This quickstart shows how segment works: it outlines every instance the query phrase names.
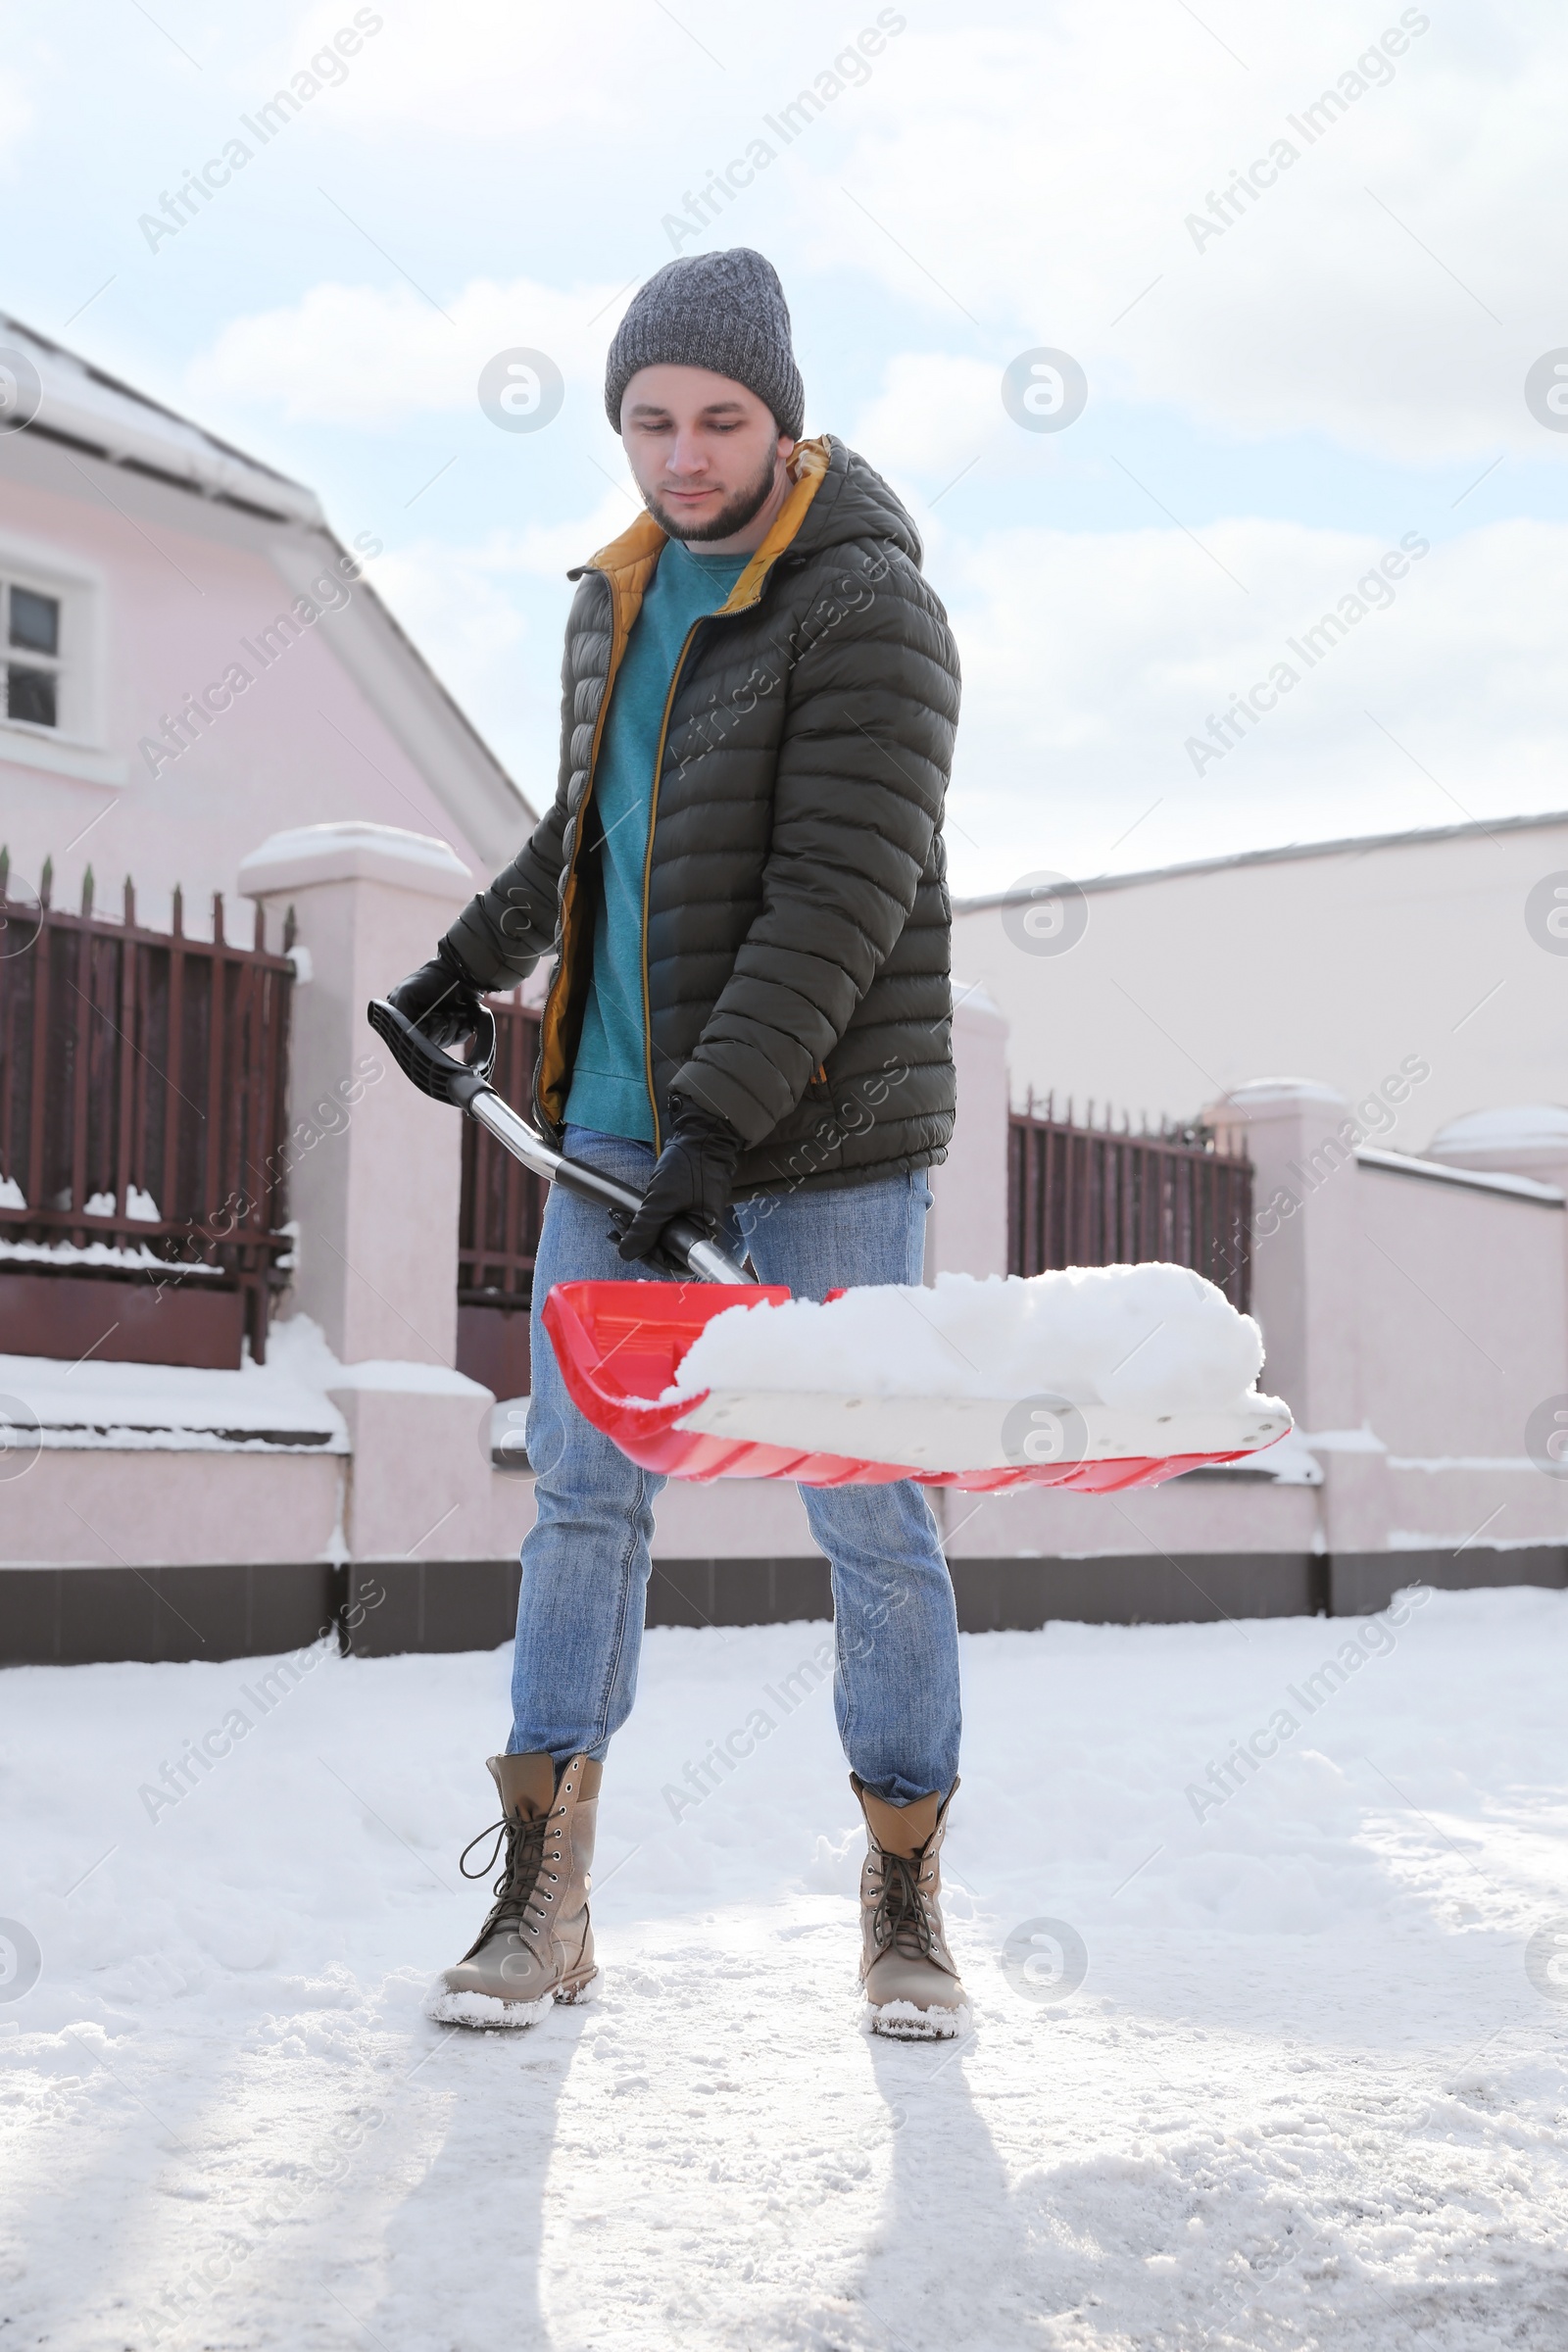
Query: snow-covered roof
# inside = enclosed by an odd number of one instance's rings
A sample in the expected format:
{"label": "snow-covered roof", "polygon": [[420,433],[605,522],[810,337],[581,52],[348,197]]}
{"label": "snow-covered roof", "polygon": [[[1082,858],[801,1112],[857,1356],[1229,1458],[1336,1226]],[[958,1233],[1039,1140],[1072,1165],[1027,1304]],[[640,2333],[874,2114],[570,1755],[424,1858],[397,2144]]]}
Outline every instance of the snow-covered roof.
{"label": "snow-covered roof", "polygon": [[1224,1105],[1256,1108],[1276,1102],[1323,1102],[1343,1103],[1344,1100],[1338,1090],[1319,1081],[1300,1077],[1269,1076],[1246,1083],[1230,1091],[1223,1099]]}
{"label": "snow-covered roof", "polygon": [[[1530,830],[1568,827],[1568,809],[1371,835],[1342,837],[1237,853],[1122,873],[1073,877],[1076,888],[1089,895],[1229,870],[1343,856],[1360,856],[1380,850],[1433,845],[1440,842]],[[954,913],[959,916],[1030,903],[1031,892],[1018,884],[1004,891],[954,900]]]}
{"label": "snow-covered roof", "polygon": [[[0,311],[0,365],[19,377],[20,408],[28,435],[39,435],[212,503],[291,527],[266,533],[265,557],[298,594],[307,590],[321,562],[320,534],[337,556],[343,554],[315,493]],[[492,870],[510,858],[536,819],[533,808],[367,578],[333,629],[338,657]]]}
{"label": "snow-covered roof", "polygon": [[324,525],[324,514],[314,492],[223,441],[6,314],[0,313],[0,341],[19,352],[37,373],[39,389],[32,426],[123,464],[174,481],[187,488],[297,522]]}
{"label": "snow-covered roof", "polygon": [[1447,1122],[1435,1136],[1429,1151],[1434,1153],[1481,1149],[1493,1152],[1542,1149],[1568,1150],[1568,1107],[1551,1103],[1491,1107],[1473,1111]]}
{"label": "snow-covered roof", "polygon": [[1365,1146],[1355,1149],[1354,1157],[1359,1166],[1534,1201],[1546,1206],[1560,1208],[1566,1204],[1562,1190],[1520,1175],[1489,1172],[1397,1152]]}

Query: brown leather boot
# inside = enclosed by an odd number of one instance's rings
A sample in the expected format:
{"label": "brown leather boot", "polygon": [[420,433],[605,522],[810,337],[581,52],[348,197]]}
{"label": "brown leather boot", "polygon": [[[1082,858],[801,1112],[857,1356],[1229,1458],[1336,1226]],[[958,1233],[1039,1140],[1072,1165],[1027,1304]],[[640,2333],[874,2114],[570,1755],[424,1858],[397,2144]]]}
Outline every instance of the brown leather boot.
{"label": "brown leather boot", "polygon": [[851,1784],[867,1823],[867,1850],[861,1873],[862,1954],[859,1974],[870,2007],[871,2031],[903,2039],[952,2038],[967,2029],[969,2014],[966,1997],[946,1941],[940,1904],[940,1855],[949,1805],[958,1783],[943,1797],[935,1790],[902,1807],[875,1796],[852,1773]]}
{"label": "brown leather boot", "polygon": [[[471,1841],[459,1862],[466,1877],[483,1877],[505,1845],[505,1857],[493,1889],[496,1899],[475,1942],[458,1965],[444,1972],[426,2003],[426,2014],[437,2022],[486,2028],[529,2026],[542,2017],[552,2001],[576,2001],[596,1975],[588,1901],[601,1765],[579,1754],[559,1771],[548,1754],[531,1753],[487,1759],[503,1804],[503,1819]],[[466,1871],[467,1854],[493,1831],[497,1842],[479,1871]]]}

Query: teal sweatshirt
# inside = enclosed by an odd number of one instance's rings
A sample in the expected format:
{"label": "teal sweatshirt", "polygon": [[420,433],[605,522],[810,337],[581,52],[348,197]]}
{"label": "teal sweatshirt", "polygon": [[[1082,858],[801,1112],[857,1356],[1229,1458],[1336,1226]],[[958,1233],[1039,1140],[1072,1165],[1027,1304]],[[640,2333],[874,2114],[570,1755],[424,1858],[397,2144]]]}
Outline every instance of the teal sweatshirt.
{"label": "teal sweatshirt", "polygon": [[657,752],[663,711],[676,662],[693,621],[722,606],[750,555],[700,555],[672,539],[664,545],[630,634],[614,683],[601,741],[588,821],[592,840],[600,844],[598,892],[594,911],[592,980],[565,1110],[566,1122],[652,1145],[655,1127],[647,1088],[643,992],[643,892]]}

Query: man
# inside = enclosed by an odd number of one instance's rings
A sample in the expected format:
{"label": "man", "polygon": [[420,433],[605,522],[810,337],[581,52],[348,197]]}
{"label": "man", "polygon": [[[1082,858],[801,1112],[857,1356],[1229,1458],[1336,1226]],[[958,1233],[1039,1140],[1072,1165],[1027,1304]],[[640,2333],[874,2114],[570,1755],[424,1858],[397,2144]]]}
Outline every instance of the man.
{"label": "man", "polygon": [[[958,708],[957,659],[942,607],[920,574],[920,539],[899,501],[865,462],[832,438],[802,441],[804,399],[781,284],[762,256],[741,249],[668,264],[634,298],[608,356],[607,403],[648,512],[582,568],[566,631],[560,789],[529,842],[392,1000],[444,1044],[472,1031],[480,990],[512,987],[554,951],[534,1093],[540,1128],[569,1153],[647,1193],[619,1245],[599,1210],[553,1191],[537,1255],[528,1452],[536,1471],[537,1520],[523,1546],[510,1748],[489,1765],[501,1795],[494,1906],[467,1956],[446,1974],[430,2013],[468,2024],[528,2024],[595,1976],[587,1892],[603,1757],[634,1699],[658,1479],[629,1462],[569,1401],[537,1311],[557,1281],[661,1274],[660,1234],[681,1216],[748,1251],[760,1278],[818,1300],[835,1285],[919,1283],[929,1166],[944,1158],[955,1109],[942,809]],[[832,1564],[837,1720],[869,1837],[862,1881],[862,1978],[875,2030],[920,2038],[956,2034],[967,2012],[942,1928],[938,1856],[956,1775],[959,1708],[955,1601],[931,1515],[919,1489],[906,1483],[802,1491],[813,1536]]]}

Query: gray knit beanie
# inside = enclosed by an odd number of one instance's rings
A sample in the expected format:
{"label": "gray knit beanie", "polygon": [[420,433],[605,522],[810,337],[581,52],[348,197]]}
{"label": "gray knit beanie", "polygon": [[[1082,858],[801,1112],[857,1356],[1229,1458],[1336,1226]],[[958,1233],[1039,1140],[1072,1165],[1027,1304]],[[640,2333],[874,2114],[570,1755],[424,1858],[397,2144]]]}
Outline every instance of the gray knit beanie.
{"label": "gray knit beanie", "polygon": [[743,384],[771,410],[781,434],[798,441],[804,426],[804,385],[793,354],[790,316],[779,278],[765,258],[750,248],[679,258],[661,269],[638,290],[612,341],[607,362],[606,406],[612,426],[619,433],[621,402],[630,379],[646,366],[674,365],[702,368]]}

